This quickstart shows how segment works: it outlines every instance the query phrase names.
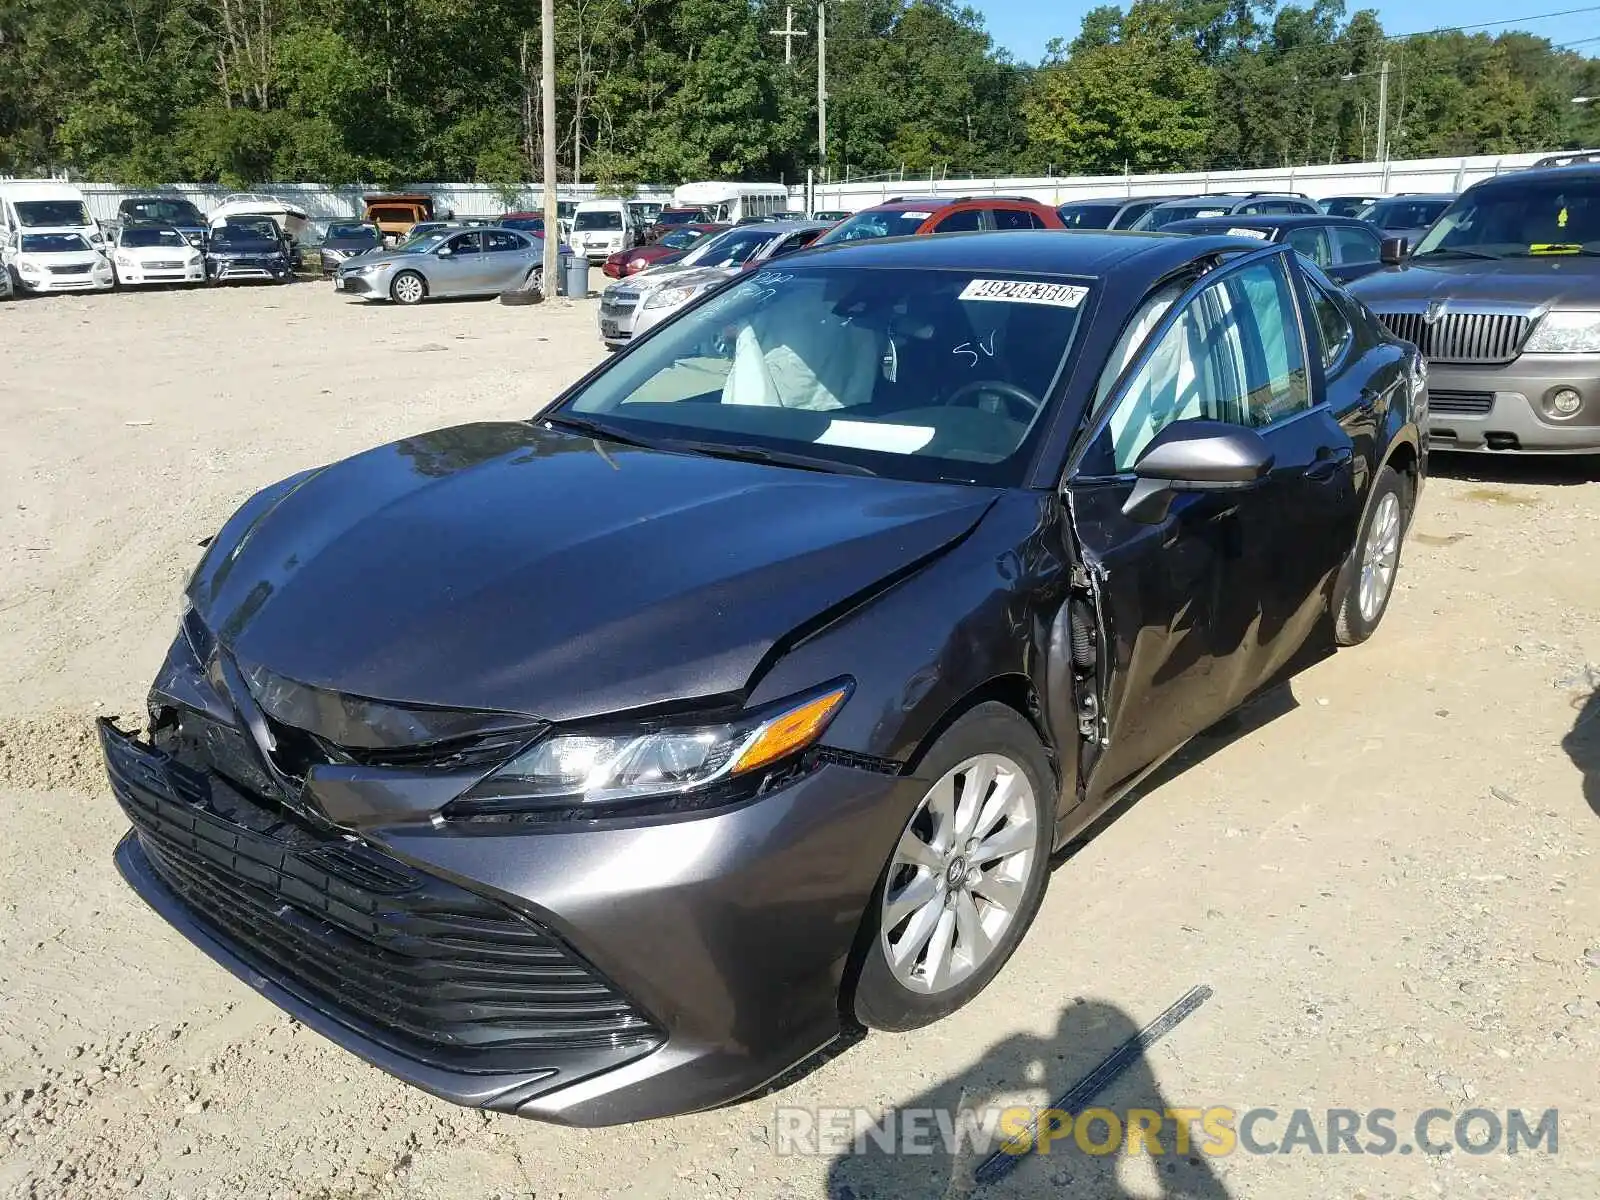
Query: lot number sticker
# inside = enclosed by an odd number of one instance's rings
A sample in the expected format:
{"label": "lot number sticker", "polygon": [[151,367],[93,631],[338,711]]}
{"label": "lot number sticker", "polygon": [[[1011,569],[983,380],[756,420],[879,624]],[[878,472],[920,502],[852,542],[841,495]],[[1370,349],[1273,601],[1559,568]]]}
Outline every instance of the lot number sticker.
{"label": "lot number sticker", "polygon": [[1039,304],[1068,308],[1078,308],[1089,290],[1082,286],[1046,283],[1030,281],[972,279],[957,298],[964,301],[990,301]]}

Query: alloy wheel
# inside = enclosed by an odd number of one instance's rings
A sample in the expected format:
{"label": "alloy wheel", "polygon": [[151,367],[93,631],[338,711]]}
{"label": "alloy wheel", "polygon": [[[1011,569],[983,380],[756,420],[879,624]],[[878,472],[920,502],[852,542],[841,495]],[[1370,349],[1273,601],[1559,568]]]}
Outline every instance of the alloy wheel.
{"label": "alloy wheel", "polygon": [[1371,623],[1382,611],[1392,587],[1397,565],[1401,538],[1401,511],[1398,497],[1391,491],[1380,498],[1372,519],[1362,561],[1358,600],[1362,620]]}
{"label": "alloy wheel", "polygon": [[949,771],[928,790],[902,834],[890,865],[882,902],[881,947],[894,978],[911,991],[938,995],[961,983],[982,967],[1021,911],[1037,845],[1038,800],[1023,767],[1003,755],[988,753],[969,758]]}
{"label": "alloy wheel", "polygon": [[394,298],[404,304],[416,304],[423,298],[424,288],[421,279],[414,275],[408,273],[396,279],[393,285]]}

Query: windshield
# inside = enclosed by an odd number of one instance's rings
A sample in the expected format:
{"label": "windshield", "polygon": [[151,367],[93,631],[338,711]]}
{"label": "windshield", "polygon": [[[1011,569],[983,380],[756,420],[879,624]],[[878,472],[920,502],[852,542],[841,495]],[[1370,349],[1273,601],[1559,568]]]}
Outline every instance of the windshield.
{"label": "windshield", "polygon": [[777,231],[752,227],[743,227],[726,231],[697,245],[680,261],[685,266],[708,267],[722,267],[739,265],[750,259],[778,235]]}
{"label": "windshield", "polygon": [[658,244],[671,249],[688,249],[704,239],[707,235],[705,231],[695,230],[676,230],[660,238]]}
{"label": "windshield", "polygon": [[452,229],[436,229],[412,237],[394,248],[395,253],[428,253],[442,245],[446,239],[456,231]]}
{"label": "windshield", "polygon": [[1132,228],[1140,230],[1159,229],[1175,221],[1206,218],[1228,215],[1233,202],[1196,200],[1187,202],[1158,205],[1150,209]]}
{"label": "windshield", "polygon": [[704,215],[699,209],[684,209],[674,210],[664,209],[655,216],[655,223],[662,225],[676,225],[698,223],[703,219]]}
{"label": "windshield", "polygon": [[1450,202],[1446,200],[1389,199],[1376,201],[1358,214],[1364,220],[1384,230],[1399,230],[1424,228],[1432,224],[1448,206]]}
{"label": "windshield", "polygon": [[664,206],[660,203],[650,202],[630,202],[629,207],[631,211],[645,221],[650,221],[660,214]]}
{"label": "windshield", "polygon": [[120,216],[128,220],[157,222],[176,226],[203,227],[206,222],[196,206],[187,200],[162,198],[123,201],[119,207]]}
{"label": "windshield", "polygon": [[503,219],[497,223],[504,228],[523,231],[538,234],[542,234],[544,227],[544,219],[537,217],[516,217]]}
{"label": "windshield", "polygon": [[148,229],[126,228],[120,234],[119,245],[126,248],[150,248],[159,247],[188,248],[189,244],[182,234],[174,229]]}
{"label": "windshield", "polygon": [[372,225],[364,223],[333,223],[327,228],[326,240],[361,241],[376,245],[381,239],[380,231]]}
{"label": "windshield", "polygon": [[886,237],[914,235],[921,225],[933,215],[933,209],[911,210],[869,210],[858,213],[827,231],[819,240],[819,244],[829,244]]}
{"label": "windshield", "polygon": [[1514,183],[1506,182],[1471,190],[1453,202],[1415,248],[1417,256],[1463,249],[1502,256],[1559,253],[1600,252],[1600,177],[1586,173],[1566,178]]}
{"label": "windshield", "polygon": [[76,253],[88,251],[92,248],[81,236],[71,233],[22,235],[20,249],[23,253]]}
{"label": "windshield", "polygon": [[82,201],[68,200],[51,201],[19,201],[14,204],[20,224],[25,227],[84,226],[92,225],[92,221]]}
{"label": "windshield", "polygon": [[577,231],[614,231],[623,229],[622,213],[613,210],[589,210],[576,214],[573,228]]}
{"label": "windshield", "polygon": [[816,266],[763,270],[693,306],[592,379],[556,413],[582,414],[632,437],[704,443],[708,453],[730,446],[763,448],[829,465],[904,478],[1014,485],[1021,481],[1028,443],[1063,373],[1089,283],[1034,277],[978,278],[968,271],[872,270]]}
{"label": "windshield", "polygon": [[1069,204],[1058,206],[1057,213],[1066,228],[1091,229],[1108,229],[1120,206],[1116,204],[1097,204],[1093,203]]}
{"label": "windshield", "polygon": [[558,201],[557,206],[557,211],[558,219],[565,220],[572,218],[576,211],[577,205],[577,201]]}
{"label": "windshield", "polygon": [[1321,201],[1319,206],[1326,215],[1341,217],[1355,217],[1373,202],[1367,198],[1357,197],[1335,197]]}
{"label": "windshield", "polygon": [[236,222],[230,221],[219,227],[213,232],[212,239],[213,246],[223,246],[258,243],[264,241],[275,242],[277,238],[276,227],[270,222],[263,221],[253,222]]}

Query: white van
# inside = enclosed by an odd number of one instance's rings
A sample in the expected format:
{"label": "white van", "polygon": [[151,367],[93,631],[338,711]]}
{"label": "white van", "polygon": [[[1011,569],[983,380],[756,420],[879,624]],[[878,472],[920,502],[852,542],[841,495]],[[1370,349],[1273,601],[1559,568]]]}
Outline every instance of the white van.
{"label": "white van", "polygon": [[96,249],[104,249],[106,242],[99,224],[91,215],[81,190],[69,183],[57,180],[22,180],[0,179],[0,244],[13,249],[22,233],[76,233]]}
{"label": "white van", "polygon": [[615,197],[584,200],[577,205],[572,221],[570,243],[576,251],[586,256],[592,265],[599,265],[612,254],[632,247],[638,243],[639,231],[636,220],[626,201]]}
{"label": "white van", "polygon": [[769,217],[786,211],[789,207],[789,193],[781,184],[726,182],[688,182],[674,189],[672,200],[674,208],[700,208],[706,211],[708,220],[732,224]]}

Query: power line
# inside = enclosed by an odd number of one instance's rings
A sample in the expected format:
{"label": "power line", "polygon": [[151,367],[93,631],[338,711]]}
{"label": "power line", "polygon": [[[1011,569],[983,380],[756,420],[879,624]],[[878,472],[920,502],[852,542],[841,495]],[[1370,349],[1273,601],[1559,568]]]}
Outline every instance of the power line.
{"label": "power line", "polygon": [[1386,42],[1406,40],[1431,36],[1444,33],[1459,32],[1509,26],[1527,22],[1551,19],[1600,11],[1600,4],[1569,10],[1509,18],[1505,20],[1486,22],[1477,24],[1448,26],[1405,34],[1386,35],[1382,40]]}

